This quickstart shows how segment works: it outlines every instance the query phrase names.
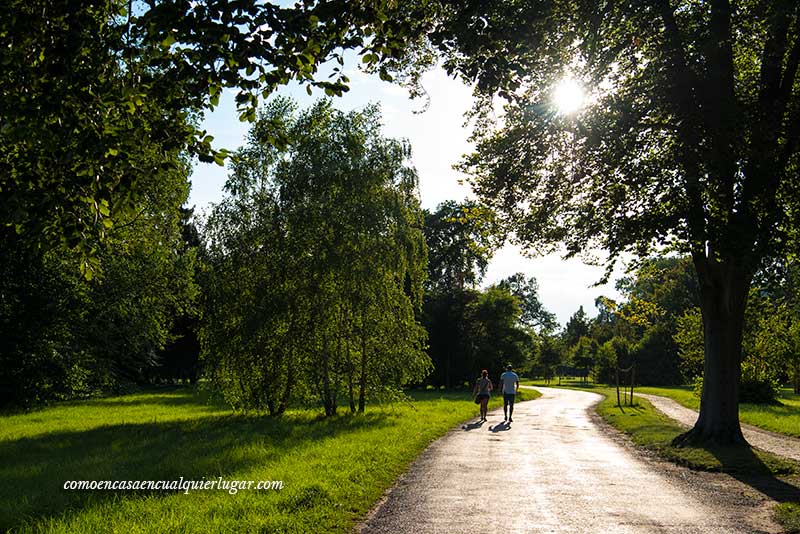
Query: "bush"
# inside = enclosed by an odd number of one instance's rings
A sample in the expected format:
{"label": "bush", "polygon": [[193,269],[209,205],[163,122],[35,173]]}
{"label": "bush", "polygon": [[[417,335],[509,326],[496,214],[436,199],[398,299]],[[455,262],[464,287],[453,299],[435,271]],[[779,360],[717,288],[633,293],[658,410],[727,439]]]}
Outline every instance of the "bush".
{"label": "bush", "polygon": [[769,379],[753,379],[743,378],[740,387],[739,403],[764,404],[780,404],[778,400],[779,390],[779,385],[777,381]]}
{"label": "bush", "polygon": [[[740,383],[739,400],[740,404],[746,403],[751,404],[780,404],[778,398],[780,389],[777,381],[769,379],[756,379],[744,377]],[[693,391],[696,396],[701,397],[703,384],[703,379],[701,375],[693,380]]]}

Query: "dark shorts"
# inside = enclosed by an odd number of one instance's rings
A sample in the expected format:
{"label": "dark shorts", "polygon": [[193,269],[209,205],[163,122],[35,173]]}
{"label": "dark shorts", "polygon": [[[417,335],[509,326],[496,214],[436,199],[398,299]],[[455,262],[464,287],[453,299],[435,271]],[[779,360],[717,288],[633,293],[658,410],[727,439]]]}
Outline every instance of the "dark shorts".
{"label": "dark shorts", "polygon": [[516,394],[511,393],[513,394],[504,394],[504,406],[510,405],[513,406],[514,404]]}
{"label": "dark shorts", "polygon": [[488,399],[490,398],[490,394],[486,393],[488,394],[479,394],[477,395],[477,399]]}

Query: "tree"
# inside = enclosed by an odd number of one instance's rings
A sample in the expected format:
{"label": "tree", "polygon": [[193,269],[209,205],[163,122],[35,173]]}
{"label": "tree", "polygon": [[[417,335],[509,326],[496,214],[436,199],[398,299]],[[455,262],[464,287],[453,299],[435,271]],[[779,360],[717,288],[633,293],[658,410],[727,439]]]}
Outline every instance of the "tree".
{"label": "tree", "polygon": [[542,336],[538,354],[537,362],[541,369],[547,384],[557,373],[560,381],[560,369],[564,360],[564,351],[563,342],[559,337],[546,334]]}
{"label": "tree", "polygon": [[520,326],[521,309],[518,301],[507,289],[500,286],[493,286],[476,295],[475,299],[468,304],[465,316],[465,331],[470,364],[466,369],[470,374],[467,379],[478,375],[480,369],[486,369],[497,374],[509,364],[521,369],[529,358],[532,341],[530,335]]}
{"label": "tree", "polygon": [[[214,383],[239,408],[266,409],[275,415],[285,410],[298,386],[312,390],[329,416],[337,413],[339,394],[346,394],[352,411],[364,411],[368,399],[425,377],[431,364],[423,350],[425,333],[414,317],[421,304],[422,286],[426,268],[416,174],[406,163],[410,155],[407,143],[382,137],[379,108],[371,106],[360,112],[343,113],[333,109],[329,101],[322,101],[299,113],[291,101],[277,98],[267,106],[250,132],[248,146],[237,155],[235,169],[226,186],[229,196],[215,209],[208,226],[210,268],[207,285],[211,301],[203,329],[203,349]],[[279,124],[286,146],[277,149],[266,136]],[[297,383],[297,374],[309,377],[303,384]]]}
{"label": "tree", "polygon": [[423,231],[428,252],[428,276],[425,282],[425,291],[422,319],[428,333],[429,341],[428,352],[434,364],[434,371],[430,378],[433,383],[448,387],[471,379],[475,371],[471,362],[471,341],[467,331],[468,309],[479,297],[479,293],[473,289],[482,279],[492,255],[499,244],[491,214],[471,201],[460,203],[448,201],[441,204],[432,212],[425,210]]}
{"label": "tree", "polygon": [[551,332],[557,327],[557,323],[555,315],[545,309],[538,296],[538,284],[534,276],[526,279],[523,273],[515,273],[515,274],[501,281],[498,285],[502,288],[507,288],[519,301],[522,313],[520,319],[523,324],[531,329],[538,328],[540,332]]}
{"label": "tree", "polygon": [[[792,371],[794,361],[793,328],[791,315],[787,306],[768,295],[763,289],[753,288],[749,297],[744,326],[741,389],[739,399],[739,403],[774,403],[778,399],[780,378],[789,375]],[[679,349],[683,369],[688,376],[697,380],[703,380],[702,327],[702,315],[699,308],[691,308],[678,321],[678,327],[674,337]]]}
{"label": "tree", "polygon": [[571,348],[570,355],[573,366],[582,371],[581,376],[586,383],[589,374],[595,363],[597,356],[598,346],[596,341],[586,336],[581,336],[575,344]]}
{"label": "tree", "polygon": [[[691,256],[698,280],[705,336],[705,380],[698,422],[675,443],[743,444],[737,408],[744,315],[750,281],[764,258],[780,257],[790,244],[800,198],[798,163],[800,144],[800,93],[797,72],[800,61],[800,6],[795,2],[731,2],[724,0],[702,3],[664,1],[654,2],[600,3],[578,0],[565,2],[440,3],[430,24],[429,45],[444,56],[443,66],[475,86],[484,107],[477,110],[477,149],[463,164],[480,198],[515,232],[518,240],[533,250],[548,250],[555,243],[564,243],[570,255],[595,246],[609,251],[611,263],[622,251],[644,255],[655,247],[667,247]],[[560,114],[549,104],[552,87],[565,76],[574,77],[590,88],[590,104],[576,115]],[[508,100],[501,126],[493,128],[489,112],[495,93]]]}
{"label": "tree", "polygon": [[680,359],[674,339],[679,318],[689,309],[699,306],[699,294],[695,272],[690,259],[671,256],[657,256],[641,259],[632,275],[622,278],[617,284],[617,288],[627,297],[627,301],[620,306],[619,315],[628,325],[629,340],[633,343],[632,354],[637,366],[636,376],[639,382],[645,384],[672,385],[681,383]]}
{"label": "tree", "polygon": [[[342,73],[343,49],[358,49],[366,67],[391,80],[383,62],[399,56],[412,38],[410,20],[387,16],[393,2],[300,2],[289,6],[255,0],[233,2],[154,0],[119,1],[11,0],[4,4],[0,24],[4,46],[0,48],[0,117],[0,225],[16,232],[32,248],[66,247],[81,254],[80,268],[91,277],[97,268],[97,245],[105,240],[110,227],[128,220],[140,207],[143,175],[171,165],[170,159],[153,159],[145,169],[135,155],[139,144],[145,140],[161,146],[165,155],[177,149],[205,161],[222,162],[228,152],[212,147],[212,138],[198,126],[201,113],[216,106],[224,88],[236,89],[241,120],[255,120],[258,101],[293,80],[331,96],[346,92],[349,79]],[[332,78],[314,79],[321,64],[337,61]],[[283,141],[279,127],[264,140],[279,146]],[[413,15],[421,8],[404,7]]]}
{"label": "tree", "polygon": [[61,249],[36,250],[11,228],[0,231],[2,278],[0,282],[0,393],[0,403],[27,405],[58,399],[127,390],[131,385],[149,383],[157,377],[159,364],[157,354],[168,341],[175,315],[193,307],[197,289],[194,280],[194,255],[181,237],[181,207],[188,195],[188,163],[176,153],[163,154],[145,141],[137,149],[136,157],[146,169],[151,158],[169,158],[174,162],[172,168],[141,177],[140,187],[143,197],[140,211],[109,229],[107,239],[95,256],[102,275],[88,280],[79,273],[80,253]]}
{"label": "tree", "polygon": [[582,306],[580,306],[578,310],[570,317],[564,329],[563,336],[565,344],[568,348],[571,348],[577,344],[581,338],[588,336],[589,332],[589,320]]}
{"label": "tree", "polygon": [[476,285],[483,278],[492,255],[500,244],[491,214],[472,201],[466,201],[460,204],[454,201],[446,201],[438,206],[435,212],[425,211],[425,220],[424,231],[429,253],[428,263],[429,275],[427,282],[428,290],[448,292],[463,291]]}

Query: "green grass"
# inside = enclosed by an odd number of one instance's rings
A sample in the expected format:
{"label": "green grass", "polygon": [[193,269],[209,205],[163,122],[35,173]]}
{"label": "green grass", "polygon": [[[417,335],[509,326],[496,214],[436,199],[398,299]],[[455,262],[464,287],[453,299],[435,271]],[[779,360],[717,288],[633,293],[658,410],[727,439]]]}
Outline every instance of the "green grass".
{"label": "green grass", "polygon": [[757,474],[770,473],[774,475],[795,473],[798,467],[795,463],[754,449],[685,447],[677,448],[670,445],[671,441],[686,430],[666,416],[657,411],[646,399],[637,398],[633,407],[625,406],[621,408],[616,405],[616,392],[614,388],[597,388],[592,390],[607,396],[598,406],[597,411],[606,422],[629,435],[636,444],[646,447],[675,462],[693,469],[702,470]]}
{"label": "green grass", "polygon": [[780,523],[785,530],[787,534],[795,534],[800,533],[800,503],[786,503],[782,503],[776,506],[774,515],[777,522]]}
{"label": "green grass", "polygon": [[[478,414],[467,393],[437,391],[411,392],[415,402],[369,407],[365,415],[342,415],[331,418],[319,417],[319,410],[294,410],[279,418],[254,415],[237,415],[188,389],[173,389],[106,399],[64,403],[27,414],[0,417],[0,521],[0,530],[12,529],[27,532],[217,532],[349,532],[407,466],[429,443],[460,422]],[[227,480],[283,480],[283,491],[240,491],[234,495],[218,490],[199,490],[186,493],[171,491],[69,491],[62,489],[66,480],[215,480],[220,476]],[[533,398],[530,392],[523,392],[524,398]],[[493,398],[492,405],[497,406],[501,399]]]}

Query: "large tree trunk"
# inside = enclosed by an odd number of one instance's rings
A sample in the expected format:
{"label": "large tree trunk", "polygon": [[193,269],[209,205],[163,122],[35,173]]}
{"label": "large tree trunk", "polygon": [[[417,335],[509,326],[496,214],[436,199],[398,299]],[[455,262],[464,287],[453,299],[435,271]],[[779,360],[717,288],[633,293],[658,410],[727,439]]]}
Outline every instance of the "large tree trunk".
{"label": "large tree trunk", "polygon": [[673,445],[734,446],[747,444],[742,434],[739,420],[738,401],[741,366],[742,342],[744,315],[750,283],[752,276],[734,260],[717,261],[704,258],[695,258],[701,294],[701,306],[704,330],[704,348],[705,352],[703,386],[699,416],[695,426],[689,431],[675,438]]}

